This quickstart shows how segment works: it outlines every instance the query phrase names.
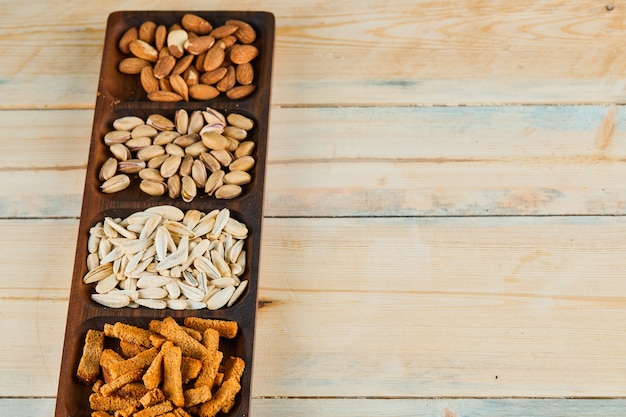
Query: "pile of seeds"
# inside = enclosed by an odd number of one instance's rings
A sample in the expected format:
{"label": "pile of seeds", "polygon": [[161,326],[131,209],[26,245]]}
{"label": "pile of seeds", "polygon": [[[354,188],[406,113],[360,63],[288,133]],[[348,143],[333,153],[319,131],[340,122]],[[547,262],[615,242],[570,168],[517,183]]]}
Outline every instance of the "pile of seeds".
{"label": "pile of seeds", "polygon": [[84,284],[96,284],[92,300],[111,308],[134,307],[140,306],[157,309],[169,308],[178,310],[207,308],[213,310],[232,306],[248,285],[241,277],[246,268],[246,251],[244,247],[248,234],[248,229],[244,224],[232,218],[228,209],[214,210],[206,214],[194,209],[184,212],[173,205],[156,206],[134,213],[123,219],[108,217],[91,228],[88,243],[87,272],[83,278]]}
{"label": "pile of seeds", "polygon": [[113,130],[104,135],[104,141],[113,156],[105,161],[100,170],[101,190],[106,193],[114,193],[126,189],[131,183],[131,176],[138,176],[141,180],[139,187],[145,193],[154,196],[160,196],[166,193],[172,198],[181,198],[186,202],[192,201],[201,191],[218,199],[231,199],[241,195],[242,187],[252,181],[250,171],[255,163],[253,153],[256,145],[247,135],[254,126],[254,121],[240,113],[230,113],[226,117],[220,112],[211,108],[189,112],[184,109],[177,110],[173,121],[161,114],[152,114],[145,120],[136,116],[126,116],[113,121]]}
{"label": "pile of seeds", "polygon": [[142,86],[149,100],[163,102],[171,102],[195,100],[209,100],[223,94],[232,99],[239,99],[248,96],[255,90],[253,61],[259,54],[259,50],[252,43],[258,38],[255,30],[249,23],[236,19],[227,20],[223,25],[215,27],[207,20],[197,15],[188,13],[183,16],[180,22],[167,27],[148,20],[139,26],[131,27],[123,34],[118,43],[119,50],[126,56],[118,65],[119,71],[126,74],[139,74]]}

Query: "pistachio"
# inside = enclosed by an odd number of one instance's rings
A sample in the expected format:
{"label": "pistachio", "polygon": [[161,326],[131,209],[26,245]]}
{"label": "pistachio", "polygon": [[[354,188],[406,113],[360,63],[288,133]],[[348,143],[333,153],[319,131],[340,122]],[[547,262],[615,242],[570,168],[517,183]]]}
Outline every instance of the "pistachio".
{"label": "pistachio", "polygon": [[175,124],[171,120],[164,116],[159,114],[151,114],[146,121],[146,124],[152,126],[156,129],[160,131],[169,130],[174,130]]}
{"label": "pistachio", "polygon": [[184,109],[178,109],[175,114],[174,123],[175,121],[176,131],[182,134],[187,133],[189,125],[189,116],[188,112]]}
{"label": "pistachio", "polygon": [[129,159],[124,161],[120,161],[118,164],[118,171],[125,174],[136,174],[146,167],[146,162],[140,159]]}
{"label": "pistachio", "polygon": [[161,181],[165,181],[165,179],[160,173],[160,171],[155,168],[145,168],[140,171],[139,172],[138,174],[141,179],[148,180]]}
{"label": "pistachio", "polygon": [[168,178],[177,173],[179,168],[182,161],[182,157],[177,155],[170,155],[163,163],[160,168],[160,173],[164,178]]}
{"label": "pistachio", "polygon": [[203,162],[199,160],[195,160],[192,165],[192,174],[191,176],[198,188],[204,188],[207,180],[207,171],[206,167]]}
{"label": "pistachio", "polygon": [[118,131],[131,131],[135,128],[144,124],[144,120],[139,117],[135,116],[127,116],[116,119],[113,123],[113,128]]}
{"label": "pistachio", "polygon": [[220,169],[213,172],[211,174],[206,181],[204,190],[207,194],[211,196],[216,190],[224,184],[223,179],[225,175],[224,171]]}
{"label": "pistachio", "polygon": [[101,167],[99,174],[99,178],[101,181],[105,181],[109,179],[115,175],[117,171],[118,162],[116,158],[110,157],[105,161]]}
{"label": "pistachio", "polygon": [[184,202],[188,202],[192,201],[196,197],[197,193],[197,188],[196,184],[193,179],[189,176],[183,176],[181,179],[181,196]]}
{"label": "pistachio", "polygon": [[143,124],[134,128],[131,132],[131,137],[135,138],[138,137],[149,137],[151,138],[157,135],[158,131],[152,126],[144,124]]}
{"label": "pistachio", "polygon": [[105,144],[108,146],[119,143],[123,144],[131,138],[131,132],[126,130],[116,130],[108,132],[103,139]]}
{"label": "pistachio", "polygon": [[181,179],[179,175],[175,174],[167,179],[168,195],[173,199],[178,198],[181,194]]}
{"label": "pistachio", "polygon": [[114,176],[103,182],[100,188],[102,192],[107,193],[113,193],[121,191],[127,188],[130,184],[130,177],[124,174],[119,174]]}
{"label": "pistachio", "polygon": [[163,155],[166,153],[163,147],[159,145],[151,145],[140,149],[137,153],[137,158],[142,160],[147,161],[155,157]]}
{"label": "pistachio", "polygon": [[225,184],[220,187],[216,190],[214,194],[216,198],[221,199],[231,199],[241,195],[242,189],[239,185],[231,184]]}
{"label": "pistachio", "polygon": [[119,143],[115,143],[109,147],[109,150],[118,161],[123,161],[131,158],[132,156],[130,150],[123,144]]}
{"label": "pistachio", "polygon": [[210,154],[219,162],[221,166],[226,167],[227,167],[232,163],[234,158],[233,157],[231,153],[224,149],[220,149],[222,150],[214,150],[210,151]]}
{"label": "pistachio", "polygon": [[255,142],[251,141],[244,141],[238,144],[240,145],[234,150],[234,154],[235,158],[240,158],[246,156],[252,155],[253,152],[255,147]]}
{"label": "pistachio", "polygon": [[230,164],[229,169],[232,171],[249,171],[254,166],[255,162],[253,157],[248,155],[237,159]]}
{"label": "pistachio", "polygon": [[163,131],[159,133],[154,137],[153,142],[154,145],[162,145],[160,146],[166,145],[169,143],[171,143],[176,139],[181,136],[179,132],[170,130],[166,130],[168,131]]}
{"label": "pistachio", "polygon": [[129,149],[131,152],[135,152],[143,148],[151,145],[153,140],[149,137],[145,136],[141,137],[136,137],[132,138],[125,143],[125,144]]}
{"label": "pistachio", "polygon": [[161,181],[151,180],[142,180],[140,183],[140,189],[147,194],[153,196],[160,196],[166,193],[167,187],[165,183]]}
{"label": "pistachio", "polygon": [[252,178],[250,174],[246,172],[242,171],[231,171],[224,175],[224,183],[228,184],[243,185],[251,183]]}

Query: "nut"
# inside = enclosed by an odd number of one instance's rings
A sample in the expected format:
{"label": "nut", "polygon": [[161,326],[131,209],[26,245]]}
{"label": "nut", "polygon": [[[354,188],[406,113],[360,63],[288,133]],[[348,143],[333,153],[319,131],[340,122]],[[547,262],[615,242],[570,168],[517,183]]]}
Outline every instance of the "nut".
{"label": "nut", "polygon": [[[180,22],[167,26],[149,20],[126,30],[118,41],[118,48],[125,55],[117,67],[121,73],[132,75],[140,74],[140,83],[148,99],[155,102],[202,101],[212,100],[222,94],[233,100],[244,98],[254,91],[255,70],[251,62],[259,56],[260,52],[252,43],[257,39],[257,33],[249,23],[236,19],[229,19],[224,23],[214,27],[209,21],[198,15],[189,12],[182,17]],[[169,79],[173,75],[180,75],[187,87],[183,86],[179,78]],[[199,84],[204,84],[208,87],[189,88]]]}

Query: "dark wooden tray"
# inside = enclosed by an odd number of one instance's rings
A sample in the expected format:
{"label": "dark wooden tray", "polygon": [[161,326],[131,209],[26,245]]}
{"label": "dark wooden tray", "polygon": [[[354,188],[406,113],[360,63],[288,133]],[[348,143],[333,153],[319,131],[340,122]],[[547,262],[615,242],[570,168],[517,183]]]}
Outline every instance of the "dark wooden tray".
{"label": "dark wooden tray", "polygon": [[[221,11],[126,11],[112,13],[108,19],[96,103],[77,242],[56,405],[55,416],[91,416],[88,399],[92,387],[79,383],[76,373],[87,329],[102,329],[105,323],[121,322],[146,327],[151,319],[174,318],[181,323],[186,316],[235,320],[239,325],[239,333],[236,338],[224,342],[225,357],[232,354],[245,359],[246,368],[241,381],[242,388],[229,415],[248,416],[250,399],[262,222],[266,157],[271,88],[271,77],[274,41],[274,16],[269,12]],[[233,307],[217,310],[155,310],[141,307],[116,309],[103,307],[89,299],[94,287],[83,284],[82,279],[87,270],[86,261],[89,229],[105,216],[122,217],[149,207],[162,204],[174,205],[183,210],[196,209],[207,213],[214,209],[228,208],[234,218],[246,224],[249,230],[247,242],[247,268],[244,277],[248,279],[248,285],[244,294]],[[231,200],[218,200],[207,195],[199,196],[189,203],[168,196],[152,197],[141,192],[136,184],[117,194],[102,194],[98,174],[102,163],[110,156],[108,148],[103,141],[104,134],[111,129],[112,121],[121,116],[134,115],[144,118],[153,113],[159,113],[173,118],[176,109],[202,110],[209,106],[226,114],[233,111],[247,115],[255,121],[255,127],[251,134],[256,146],[254,155],[256,162],[252,172],[253,182],[245,187],[241,196]],[[247,22],[255,28],[258,36],[254,44],[261,52],[254,62],[257,88],[254,93],[244,99],[232,100],[223,95],[212,100],[171,103],[160,103],[148,101],[137,77],[120,74],[117,67],[122,55],[117,46],[119,38],[130,26],[138,26],[147,19],[167,26],[179,22],[185,13],[194,13],[210,21],[214,26],[222,24],[228,19],[239,19]]]}

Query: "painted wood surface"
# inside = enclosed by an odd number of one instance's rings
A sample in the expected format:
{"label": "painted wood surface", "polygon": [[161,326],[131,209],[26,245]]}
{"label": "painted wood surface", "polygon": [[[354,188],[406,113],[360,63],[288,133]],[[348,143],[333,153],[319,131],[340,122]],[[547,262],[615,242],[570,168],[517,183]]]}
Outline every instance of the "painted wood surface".
{"label": "painted wood surface", "polygon": [[[626,8],[619,4],[606,8],[609,3],[589,0],[492,2],[479,0],[448,2],[406,0],[381,3],[374,0],[341,2],[322,0],[304,2],[268,1],[212,2],[211,10],[268,10],[277,16],[277,32],[273,102],[277,105],[369,105],[555,103],[622,103],[626,95],[623,82],[626,60],[623,50],[623,36]],[[207,9],[206,1],[192,0],[174,6],[168,1],[109,1],[87,8],[82,1],[42,1],[43,13],[32,13],[32,3],[11,0],[3,7],[0,40],[5,63],[0,70],[0,108],[91,108],[94,103],[107,14],[116,10]]]}
{"label": "painted wood surface", "polygon": [[[341,1],[307,1],[237,1],[237,10],[268,10],[276,15],[276,38],[266,186],[265,216],[251,415],[370,415],[451,417],[470,416],[622,416],[626,414],[626,357],[624,353],[626,218],[626,138],[624,34],[626,7],[618,2],[572,1]],[[4,54],[0,70],[0,123],[3,127],[0,160],[0,416],[48,416],[53,414],[86,164],[107,14],[116,10],[207,9],[207,2],[111,1],[89,7],[77,0],[8,1],[0,6],[0,45]],[[211,10],[232,10],[233,2],[214,1]]]}
{"label": "painted wood surface", "polygon": [[[276,108],[272,111],[269,142],[265,212],[267,216],[387,216],[606,215],[625,214],[626,174],[626,112],[619,106],[498,106],[494,107],[374,108]],[[0,115],[8,140],[0,156],[0,206],[5,217],[75,217],[79,215],[91,128],[92,111],[51,110],[47,111],[2,111]],[[23,128],[37,118],[32,129]]]}

